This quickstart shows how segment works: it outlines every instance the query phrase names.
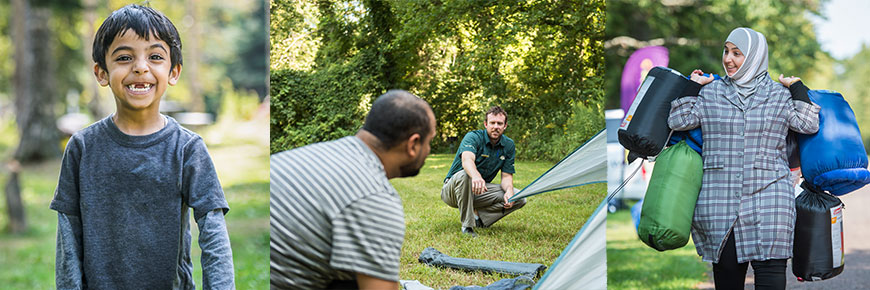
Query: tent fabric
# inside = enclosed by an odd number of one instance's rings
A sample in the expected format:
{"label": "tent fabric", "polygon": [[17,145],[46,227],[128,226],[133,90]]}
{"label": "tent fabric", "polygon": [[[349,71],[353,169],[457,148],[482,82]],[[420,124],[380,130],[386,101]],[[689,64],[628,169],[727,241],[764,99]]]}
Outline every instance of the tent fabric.
{"label": "tent fabric", "polygon": [[453,286],[448,290],[523,290],[531,288],[535,283],[533,279],[527,276],[520,276],[515,278],[508,278],[497,281],[490,284],[482,287],[478,286]]}
{"label": "tent fabric", "polygon": [[405,290],[436,290],[423,284],[417,280],[401,280],[399,281],[400,287],[400,289]]}
{"label": "tent fabric", "polygon": [[606,206],[609,199],[604,199],[550,268],[536,285],[534,289],[607,289],[606,246]]}
{"label": "tent fabric", "polygon": [[451,268],[460,270],[473,271],[493,272],[511,275],[524,275],[534,277],[538,277],[547,267],[541,264],[522,263],[487,260],[472,259],[451,257],[431,247],[427,247],[421,253],[417,261],[430,266]]}
{"label": "tent fabric", "polygon": [[530,196],[546,192],[589,184],[606,182],[607,176],[606,137],[603,129],[593,137],[577,148],[570,154],[564,158],[530,184],[515,194],[509,201],[513,201]]}

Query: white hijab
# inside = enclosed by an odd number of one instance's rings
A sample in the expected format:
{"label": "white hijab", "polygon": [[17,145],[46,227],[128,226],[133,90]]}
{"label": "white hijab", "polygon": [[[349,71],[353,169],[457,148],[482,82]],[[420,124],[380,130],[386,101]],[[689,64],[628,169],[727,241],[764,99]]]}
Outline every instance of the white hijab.
{"label": "white hijab", "polygon": [[[734,75],[730,76],[741,98],[747,98],[753,96],[762,76],[766,75],[768,68],[768,49],[765,36],[760,33],[749,28],[740,27],[733,30],[729,35],[725,42],[730,42],[736,46],[745,56],[745,60]],[[723,61],[723,69],[725,68]]]}

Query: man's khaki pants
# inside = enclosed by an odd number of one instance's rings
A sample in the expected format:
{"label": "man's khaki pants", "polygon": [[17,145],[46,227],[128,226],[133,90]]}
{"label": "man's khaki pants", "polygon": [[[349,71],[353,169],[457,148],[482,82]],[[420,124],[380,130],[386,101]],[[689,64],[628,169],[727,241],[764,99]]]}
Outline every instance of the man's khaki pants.
{"label": "man's khaki pants", "polygon": [[[521,199],[514,202],[512,208],[504,209],[504,192],[499,184],[486,183],[486,192],[479,195],[474,195],[471,188],[471,180],[464,171],[459,171],[452,176],[442,187],[441,198],[447,205],[459,209],[463,228],[476,226],[474,216],[476,211],[484,226],[488,227],[503,217],[516,210],[523,207],[526,203],[525,199]],[[514,188],[514,195],[521,189]]]}

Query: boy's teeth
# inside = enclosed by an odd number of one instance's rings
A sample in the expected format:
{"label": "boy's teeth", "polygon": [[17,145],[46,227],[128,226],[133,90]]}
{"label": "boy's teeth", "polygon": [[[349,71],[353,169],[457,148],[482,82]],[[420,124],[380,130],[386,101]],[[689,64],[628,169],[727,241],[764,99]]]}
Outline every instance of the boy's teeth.
{"label": "boy's teeth", "polygon": [[128,85],[128,88],[133,91],[139,92],[143,92],[149,90],[151,86],[151,84],[130,84],[132,85]]}

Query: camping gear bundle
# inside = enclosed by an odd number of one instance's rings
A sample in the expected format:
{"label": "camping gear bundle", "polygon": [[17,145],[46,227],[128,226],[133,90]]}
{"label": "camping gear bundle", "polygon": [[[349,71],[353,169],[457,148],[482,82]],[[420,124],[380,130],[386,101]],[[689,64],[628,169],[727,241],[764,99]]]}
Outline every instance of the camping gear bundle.
{"label": "camping gear bundle", "polygon": [[819,131],[815,134],[796,134],[800,157],[801,170],[805,180],[801,187],[805,190],[795,199],[796,217],[792,264],[793,274],[801,280],[816,281],[831,278],[841,273],[844,266],[844,251],[842,218],[843,204],[837,197],[858,189],[870,182],[870,173],[867,169],[868,161],[854,114],[849,105],[838,92],[824,90],[814,90],[809,93],[810,99],[821,107],[819,114]]}
{"label": "camping gear bundle", "polygon": [[[653,67],[639,88],[638,93],[619,129],[618,134],[620,144],[635,155],[645,158],[658,155],[655,169],[650,180],[640,213],[640,217],[637,228],[639,238],[647,245],[660,251],[682,247],[688,242],[694,208],[700,189],[702,172],[700,130],[696,129],[687,133],[679,132],[671,138],[667,121],[671,101],[685,94],[686,89],[692,85],[691,81],[675,70],[662,67]],[[677,144],[663,150],[670,138]]]}
{"label": "camping gear bundle", "polygon": [[854,113],[841,94],[833,91],[821,90],[814,90],[809,92],[810,99],[821,107],[819,114],[819,133],[809,135],[797,134],[798,145],[800,152],[800,161],[804,178],[819,189],[838,196],[857,190],[870,182],[870,171],[867,170],[868,160]]}
{"label": "camping gear bundle", "polygon": [[805,181],[801,185],[804,190],[795,200],[796,213],[792,265],[793,274],[800,279],[806,281],[817,281],[831,278],[841,273],[844,267],[844,254],[842,216],[843,204],[839,198],[824,192]]}
{"label": "camping gear bundle", "polygon": [[657,250],[662,251],[678,248],[687,244],[689,237],[694,210],[701,186],[702,168],[701,156],[687,145],[685,141],[680,142],[663,150],[656,160],[656,167],[652,174],[640,214],[641,218],[637,229],[639,238],[647,245]]}
{"label": "camping gear bundle", "polygon": [[685,91],[692,83],[678,72],[669,68],[655,67],[650,70],[642,83],[632,104],[618,130],[619,143],[629,151],[643,157],[655,156],[659,154],[668,140],[670,130],[667,124],[667,117],[670,110],[670,102],[678,97],[683,95]]}
{"label": "camping gear bundle", "polygon": [[[821,107],[819,131],[813,135],[794,134],[789,149],[791,166],[801,166],[805,180],[803,193],[796,198],[796,214],[793,274],[800,279],[810,281],[827,279],[838,275],[843,269],[842,202],[836,197],[859,189],[870,182],[870,173],[867,169],[868,161],[854,114],[848,104],[839,93],[825,90],[814,90],[809,93],[810,99]],[[658,155],[655,168],[644,199],[637,228],[639,238],[646,244],[660,251],[682,247],[688,242],[693,212],[698,197],[703,172],[700,153],[703,145],[700,128],[686,132],[676,132],[669,140],[670,130],[667,125],[670,102],[683,94],[689,80],[672,69],[657,67],[651,70],[639,89],[638,94],[620,127],[619,140],[624,147],[636,155],[646,157]],[[668,141],[675,145],[662,150]],[[791,154],[796,148],[799,154]],[[799,155],[801,160],[792,157]]]}

